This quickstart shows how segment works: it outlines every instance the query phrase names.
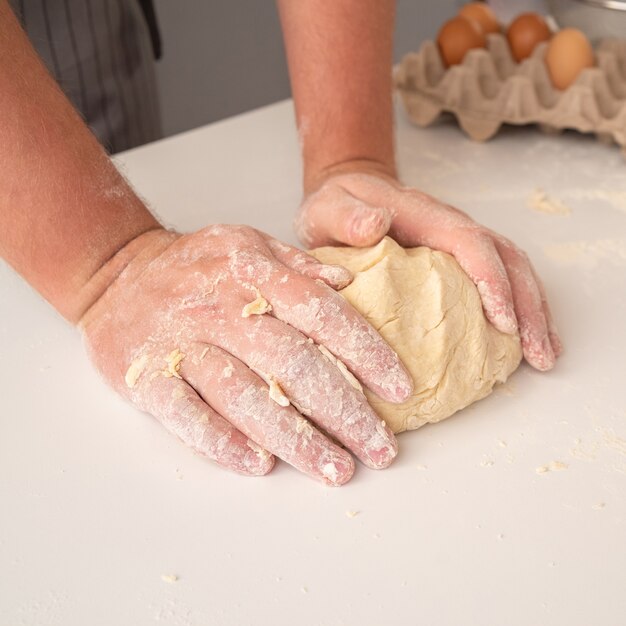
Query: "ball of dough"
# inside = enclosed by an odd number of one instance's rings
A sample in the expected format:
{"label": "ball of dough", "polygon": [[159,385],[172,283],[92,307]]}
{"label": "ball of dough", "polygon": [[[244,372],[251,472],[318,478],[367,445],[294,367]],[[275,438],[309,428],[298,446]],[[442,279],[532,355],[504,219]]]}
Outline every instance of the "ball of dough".
{"label": "ball of dough", "polygon": [[519,337],[499,332],[486,320],[477,288],[450,255],[424,247],[405,249],[386,236],[376,247],[366,248],[325,247],[312,250],[311,254],[323,263],[343,265],[354,274],[354,281],[340,292],[379,332],[396,351],[414,379],[415,388],[411,398],[401,404],[392,404],[365,390],[369,402],[395,433],[418,428],[427,423],[437,422],[489,394],[496,382],[504,382],[520,363],[522,354]]}

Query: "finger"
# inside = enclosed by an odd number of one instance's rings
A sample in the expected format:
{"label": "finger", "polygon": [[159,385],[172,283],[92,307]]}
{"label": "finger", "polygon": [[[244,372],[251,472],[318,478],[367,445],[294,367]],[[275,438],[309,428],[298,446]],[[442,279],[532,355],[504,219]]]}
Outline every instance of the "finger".
{"label": "finger", "polygon": [[312,341],[287,324],[271,316],[261,315],[254,318],[233,317],[229,321],[228,328],[212,327],[208,328],[211,343],[220,347],[238,358],[266,380],[275,380],[297,410],[340,442],[368,466],[377,469],[388,466],[397,455],[397,446],[394,435],[373,411],[361,390],[354,387],[334,364],[329,361]]}
{"label": "finger", "polygon": [[423,220],[418,219],[408,220],[405,213],[398,215],[393,235],[401,245],[424,245],[451,254],[476,286],[482,303],[485,316],[500,332],[511,334],[517,332],[517,319],[513,305],[513,295],[506,270],[490,236],[480,233],[478,229],[466,228],[456,228],[452,230],[451,225],[427,217]]}
{"label": "finger", "polygon": [[389,229],[392,218],[392,212],[384,206],[374,206],[364,202],[339,185],[328,185],[310,195],[302,205],[295,221],[295,231],[306,247],[315,247],[340,243],[360,247],[371,246],[379,242]]}
{"label": "finger", "polygon": [[246,318],[252,313],[262,313],[270,312],[324,345],[370,388],[382,398],[394,402],[402,402],[410,396],[413,386],[413,380],[400,361],[399,357],[366,320],[340,296],[326,285],[312,280],[293,271],[284,278],[289,269],[275,260],[268,251],[267,255],[244,256],[234,255],[230,260],[230,269],[239,286],[249,293],[250,299],[241,314]]}
{"label": "finger", "polygon": [[563,350],[562,342],[561,342],[557,326],[554,321],[552,313],[548,301],[544,285],[531,263],[530,268],[532,272],[539,290],[542,302],[542,306],[547,323],[548,333],[555,357],[559,357]]}
{"label": "finger", "polygon": [[352,477],[354,470],[354,462],[350,454],[331,441],[295,410],[292,405],[282,406],[270,397],[268,385],[242,362],[219,348],[196,343],[188,349],[186,357],[181,365],[180,373],[200,394],[204,400],[248,437],[307,475],[331,485],[342,485]]}
{"label": "finger", "polygon": [[348,302],[327,286],[293,273],[286,284],[275,281],[265,287],[269,299],[272,304],[274,315],[305,334],[319,344],[325,346],[334,356],[342,361],[353,374],[380,397],[391,402],[401,402],[407,399],[412,391],[413,381],[398,356],[376,331]]}
{"label": "finger", "polygon": [[491,238],[487,236],[476,236],[472,233],[464,234],[460,238],[455,257],[461,267],[475,284],[480,295],[486,317],[497,330],[512,335],[518,331],[518,321],[515,311],[511,284],[504,264]]}
{"label": "finger", "polygon": [[555,354],[550,341],[546,316],[539,287],[536,281],[529,261],[525,254],[505,238],[496,238],[495,244],[506,266],[511,285],[515,307],[519,323],[519,329],[524,355],[529,364],[541,371],[549,370],[555,365]]}
{"label": "finger", "polygon": [[425,245],[451,254],[474,283],[479,291],[485,315],[495,328],[510,335],[518,331],[518,323],[514,307],[511,287],[506,269],[489,234],[484,232],[466,216],[458,210],[442,205],[425,194],[413,193],[410,197],[410,206],[399,212],[394,222],[393,235],[400,244],[407,246]]}
{"label": "finger", "polygon": [[501,332],[511,334],[516,333],[518,327],[508,275],[500,257],[493,243],[490,233],[486,232],[461,211],[453,207],[443,204],[426,194],[414,190],[398,197],[399,210],[394,219],[391,235],[397,242],[404,246],[424,245],[451,254],[474,283],[480,296],[487,319]]}
{"label": "finger", "polygon": [[[283,264],[297,272],[310,278],[321,280],[334,289],[341,289],[347,286],[353,279],[351,272],[345,268],[339,265],[329,265],[323,264],[316,259],[305,252],[294,247],[267,236],[266,243],[276,258]],[[288,281],[288,274],[280,280]]]}
{"label": "finger", "polygon": [[205,403],[187,383],[175,377],[166,377],[157,372],[157,376],[151,380],[144,394],[143,407],[155,416],[167,430],[174,434],[193,450],[226,468],[245,475],[263,475],[268,473],[274,465],[274,457],[262,449]]}

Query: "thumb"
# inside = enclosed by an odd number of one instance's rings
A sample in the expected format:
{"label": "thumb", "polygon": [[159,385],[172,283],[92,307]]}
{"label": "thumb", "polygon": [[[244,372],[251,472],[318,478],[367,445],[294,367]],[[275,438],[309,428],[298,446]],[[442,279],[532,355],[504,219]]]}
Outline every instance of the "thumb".
{"label": "thumb", "polygon": [[306,247],[340,244],[362,247],[375,245],[382,239],[390,228],[392,217],[391,211],[384,207],[377,207],[364,202],[340,186],[330,188],[323,188],[312,194],[303,202],[295,222],[296,233]]}

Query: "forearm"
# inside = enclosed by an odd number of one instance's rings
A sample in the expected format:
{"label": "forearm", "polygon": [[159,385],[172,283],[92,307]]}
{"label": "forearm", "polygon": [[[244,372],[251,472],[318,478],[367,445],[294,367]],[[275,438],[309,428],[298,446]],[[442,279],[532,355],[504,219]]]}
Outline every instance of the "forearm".
{"label": "forearm", "polygon": [[371,168],[391,175],[395,175],[392,105],[392,45],[395,2],[391,0],[278,0],[303,155],[305,191],[310,191],[328,171],[341,171],[342,164],[360,161]]}
{"label": "forearm", "polygon": [[[102,269],[127,243],[144,232],[158,227],[158,223],[120,175],[48,73],[30,45],[5,0],[0,0],[0,154],[2,177],[0,183],[0,255],[70,321],[77,321],[110,279]],[[120,270],[125,261],[119,259],[109,264],[112,274]]]}

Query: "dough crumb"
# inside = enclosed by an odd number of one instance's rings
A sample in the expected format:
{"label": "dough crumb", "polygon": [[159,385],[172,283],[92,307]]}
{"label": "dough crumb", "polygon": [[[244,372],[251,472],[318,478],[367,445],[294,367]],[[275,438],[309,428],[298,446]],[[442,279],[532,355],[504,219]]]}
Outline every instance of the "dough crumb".
{"label": "dough crumb", "polygon": [[289,406],[290,402],[286,395],[284,393],[279,383],[275,379],[271,378],[269,380],[269,397],[275,402],[281,406],[285,407]]}
{"label": "dough crumb", "polygon": [[261,447],[251,440],[247,440],[246,444],[257,456],[263,462],[270,458],[270,453]]}
{"label": "dough crumb", "polygon": [[223,378],[231,378],[234,371],[234,367],[233,364],[229,362],[227,366],[222,370],[222,374]]}
{"label": "dough crumb", "polygon": [[167,365],[167,369],[163,370],[163,375],[166,377],[175,377],[179,379],[183,379],[182,378],[179,373],[181,363],[185,356],[186,355],[180,352],[179,348],[175,348],[165,359]]}
{"label": "dough crumb", "polygon": [[345,513],[348,518],[355,518],[358,514],[359,516],[360,511],[354,510],[349,510]]}
{"label": "dough crumb", "polygon": [[132,361],[127,371],[125,376],[125,380],[127,387],[131,389],[135,386],[142,374],[147,364],[148,360],[148,356],[145,354],[137,358]]}
{"label": "dough crumb", "polygon": [[533,210],[547,214],[558,215],[571,215],[571,209],[559,200],[551,197],[542,189],[535,189],[528,199],[528,206]]}
{"label": "dough crumb", "polygon": [[253,315],[262,315],[271,312],[272,307],[266,299],[262,295],[259,289],[255,287],[256,295],[256,299],[244,306],[241,315],[244,319]]}
{"label": "dough crumb", "polygon": [[543,474],[552,471],[559,471],[567,469],[569,465],[560,461],[552,461],[545,465],[537,467],[535,471],[538,474]]}
{"label": "dough crumb", "polygon": [[296,421],[296,434],[303,434],[303,446],[306,446],[311,439],[314,431],[312,426],[307,420],[300,416],[297,416]]}
{"label": "dough crumb", "polygon": [[311,416],[312,412],[311,409],[308,408],[301,405],[296,401],[292,399],[291,404],[295,407],[298,412],[305,416]]}
{"label": "dough crumb", "polygon": [[338,368],[343,376],[349,383],[352,387],[362,392],[363,390],[361,385],[354,375],[350,372],[345,364],[334,356],[324,345],[318,345],[317,347],[322,354]]}
{"label": "dough crumb", "polygon": [[205,347],[200,355],[200,360],[203,360],[209,350],[209,346]]}
{"label": "dough crumb", "polygon": [[328,480],[334,484],[336,484],[338,477],[338,471],[334,463],[330,462],[322,466],[322,473]]}
{"label": "dough crumb", "polygon": [[592,504],[592,509],[595,510],[601,510],[605,508],[606,504],[604,502],[600,502],[593,505]]}
{"label": "dough crumb", "polygon": [[301,592],[306,594],[307,592],[308,594],[308,588],[306,587],[301,587]]}
{"label": "dough crumb", "polygon": [[170,583],[170,584],[178,582],[179,578],[177,575],[173,574],[163,574],[162,576],[161,574],[161,579],[165,582]]}

